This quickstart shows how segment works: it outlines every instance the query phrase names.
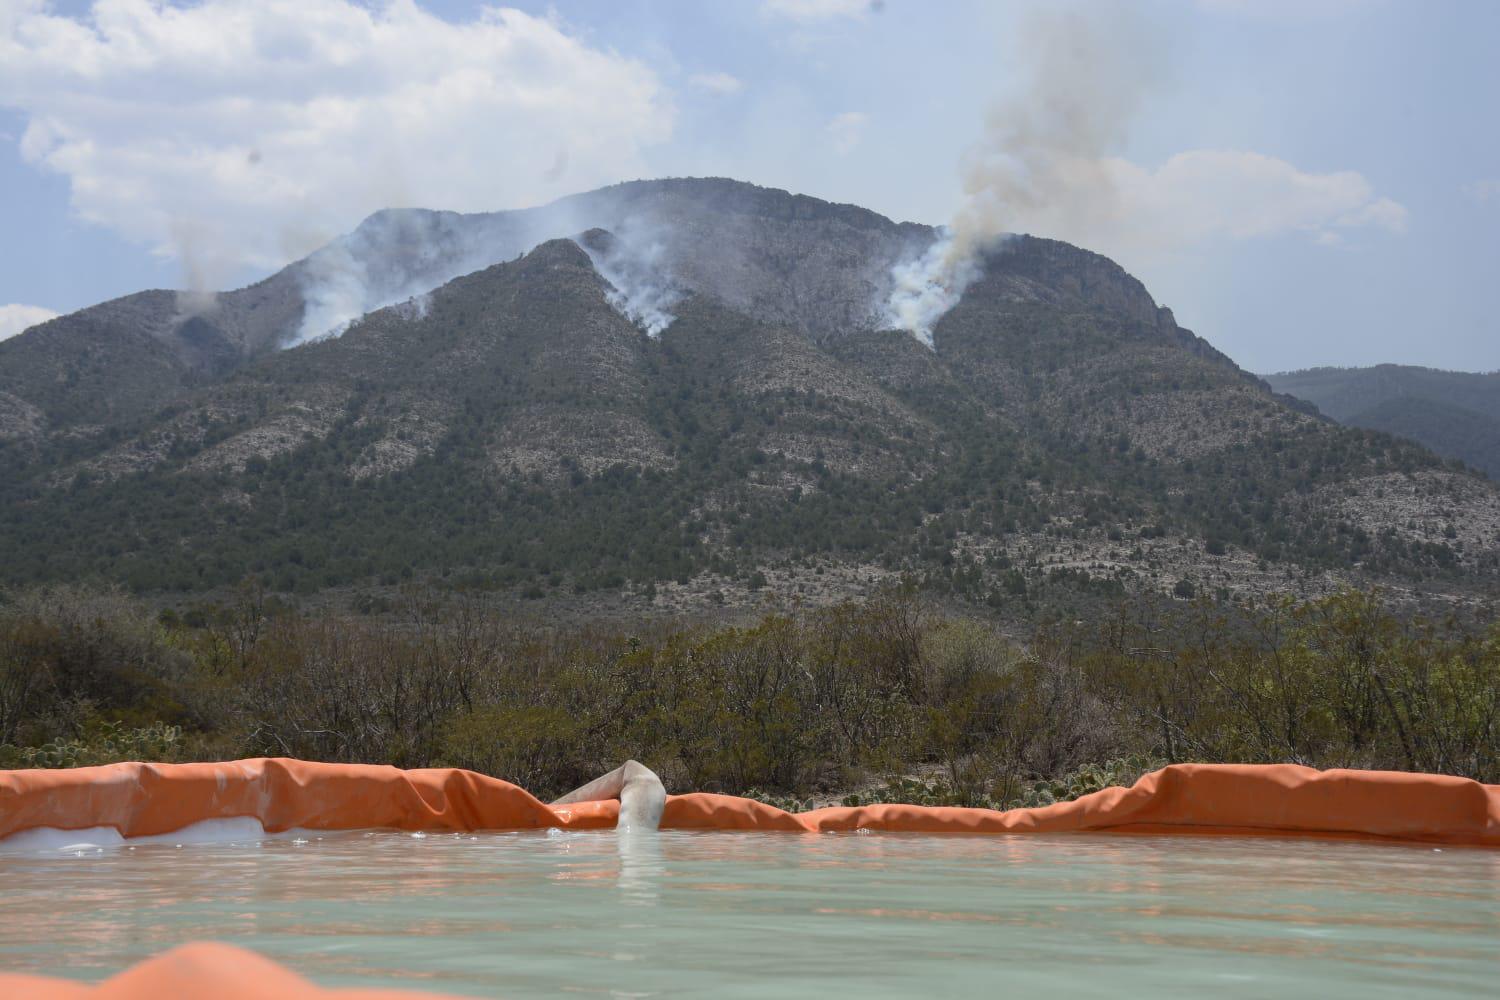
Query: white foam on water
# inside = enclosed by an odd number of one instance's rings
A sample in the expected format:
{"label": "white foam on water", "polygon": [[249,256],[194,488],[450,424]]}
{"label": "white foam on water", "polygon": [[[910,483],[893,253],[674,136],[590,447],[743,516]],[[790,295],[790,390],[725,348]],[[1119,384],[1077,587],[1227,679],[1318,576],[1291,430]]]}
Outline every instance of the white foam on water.
{"label": "white foam on water", "polygon": [[204,820],[166,834],[126,838],[114,827],[104,826],[73,830],[66,830],[50,827],[40,827],[17,832],[0,839],[0,852],[12,852],[80,855],[86,853],[96,853],[104,849],[159,844],[180,847],[185,845],[255,843],[267,840],[305,837],[310,831],[295,829],[269,834],[254,816]]}

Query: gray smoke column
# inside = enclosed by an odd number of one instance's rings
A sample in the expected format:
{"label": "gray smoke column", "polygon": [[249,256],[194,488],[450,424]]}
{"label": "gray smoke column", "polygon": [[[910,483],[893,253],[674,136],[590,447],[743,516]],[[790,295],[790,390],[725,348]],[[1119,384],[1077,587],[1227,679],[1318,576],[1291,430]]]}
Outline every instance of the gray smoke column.
{"label": "gray smoke column", "polygon": [[355,321],[374,310],[402,303],[413,304],[401,314],[416,318],[425,315],[426,294],[448,280],[515,256],[533,243],[532,237],[497,226],[467,223],[455,214],[414,209],[398,209],[379,212],[366,219],[356,230],[313,252],[299,265],[298,278],[304,300],[304,313],[299,327],[282,346],[290,347],[341,334]]}
{"label": "gray smoke column", "polygon": [[423,316],[424,295],[452,279],[515,258],[543,242],[596,226],[609,226],[622,235],[617,248],[605,257],[591,250],[595,265],[615,287],[612,304],[654,335],[671,322],[670,308],[680,296],[672,285],[660,278],[663,246],[659,227],[623,222],[608,198],[586,210],[567,202],[539,208],[474,216],[418,209],[390,209],[375,213],[353,231],[316,250],[298,265],[297,277],[304,300],[302,322],[281,346],[288,347],[342,334],[357,320],[375,310],[410,301],[413,305],[401,315]]}
{"label": "gray smoke column", "polygon": [[684,294],[667,273],[664,264],[668,235],[663,228],[635,219],[626,219],[612,232],[594,228],[576,240],[589,256],[596,270],[609,284],[606,294],[609,304],[652,337],[658,337],[676,318],[672,311]]}
{"label": "gray smoke column", "polygon": [[178,257],[182,264],[186,287],[176,293],[179,320],[211,315],[218,308],[217,289],[227,282],[234,270],[232,253],[219,227],[205,221],[174,218],[171,223],[171,231]]}
{"label": "gray smoke column", "polygon": [[898,263],[891,272],[892,289],[883,311],[886,321],[931,347],[933,327],[982,273],[984,253],[1002,249],[1009,230],[1035,217],[1096,219],[1117,212],[1108,155],[1124,144],[1131,118],[1155,80],[1157,62],[1147,29],[1124,6],[1092,8],[1090,15],[1049,12],[1029,19],[1017,42],[1026,83],[1018,94],[991,107],[982,137],[965,155],[962,166],[964,201],[950,223],[920,257]]}
{"label": "gray smoke column", "polygon": [[295,346],[342,333],[356,319],[377,306],[379,294],[372,294],[368,272],[363,262],[351,249],[346,240],[340,239],[308,256],[299,274],[304,296],[304,314],[299,328],[284,346]]}

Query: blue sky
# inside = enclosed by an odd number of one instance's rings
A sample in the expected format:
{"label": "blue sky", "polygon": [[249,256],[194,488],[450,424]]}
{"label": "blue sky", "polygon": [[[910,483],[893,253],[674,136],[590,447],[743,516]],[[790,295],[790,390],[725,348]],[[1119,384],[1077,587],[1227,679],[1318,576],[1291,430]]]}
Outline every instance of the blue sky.
{"label": "blue sky", "polygon": [[[524,206],[615,180],[667,175],[723,175],[867,206],[895,218],[943,224],[976,210],[964,191],[979,162],[1009,173],[983,204],[1003,228],[1069,239],[1117,258],[1186,324],[1252,370],[1390,361],[1471,370],[1500,369],[1500,61],[1500,3],[1378,0],[1162,0],[1134,5],[1076,2],[1059,22],[1055,4],[847,0],[522,2],[508,15],[466,0],[354,5],[347,0],[222,0],[166,6],[135,0],[64,3],[0,1],[0,303],[62,312],[145,287],[232,286],[256,279],[392,202],[471,210]],[[1097,136],[1066,148],[1093,181],[1037,182],[1037,160],[1008,147],[1014,124],[1054,98],[1038,52],[1092,32],[1096,47],[1075,63],[1099,74],[1074,97],[1108,109]],[[1039,42],[1038,15],[1054,22]]]}

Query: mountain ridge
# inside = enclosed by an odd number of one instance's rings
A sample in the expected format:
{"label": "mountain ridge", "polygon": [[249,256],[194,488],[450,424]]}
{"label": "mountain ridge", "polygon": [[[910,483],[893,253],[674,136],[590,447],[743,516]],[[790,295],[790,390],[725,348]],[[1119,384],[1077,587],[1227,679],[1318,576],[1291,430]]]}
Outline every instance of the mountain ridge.
{"label": "mountain ridge", "polygon": [[[15,351],[1,351],[0,541],[10,554],[1,583],[104,578],[150,592],[209,590],[254,574],[287,591],[393,586],[413,578],[563,601],[610,593],[682,608],[752,601],[763,585],[825,601],[903,577],[966,600],[1004,606],[1146,591],[1165,595],[1321,592],[1359,581],[1464,600],[1492,591],[1500,574],[1500,491],[1389,435],[1340,427],[1287,400],[1174,319],[1135,278],[1107,258],[1059,242],[1018,235],[985,256],[980,277],[934,329],[935,350],[878,323],[881,271],[934,232],[852,208],[750,187],[718,205],[715,184],[649,182],[629,188],[637,208],[609,231],[580,227],[361,315],[341,333],[278,352],[265,332],[290,315],[289,269],[245,290],[225,315],[263,315],[187,334],[135,328],[114,347],[142,348],[167,387],[152,397],[132,370],[95,369],[84,392],[29,384]],[[359,272],[385,293],[419,287],[410,278],[472,263],[465,241],[510,226],[489,255],[504,255],[534,219],[442,217],[438,244],[421,244],[430,219],[405,211],[376,220],[356,245],[374,253],[373,234],[406,240],[399,253]],[[629,313],[632,296],[614,282],[649,284],[673,319],[654,333]],[[55,351],[74,333],[86,349],[101,337],[99,323],[76,318],[33,339]],[[592,193],[564,221],[621,209],[618,195]],[[216,337],[244,354],[234,365],[214,367]],[[175,302],[155,293],[144,315],[156,323]]]}
{"label": "mountain ridge", "polygon": [[1386,364],[1362,368],[1318,368],[1270,374],[1263,377],[1277,390],[1305,399],[1335,420],[1348,425],[1383,431],[1419,442],[1442,456],[1462,461],[1500,482],[1500,372],[1480,373],[1452,371],[1405,365]]}

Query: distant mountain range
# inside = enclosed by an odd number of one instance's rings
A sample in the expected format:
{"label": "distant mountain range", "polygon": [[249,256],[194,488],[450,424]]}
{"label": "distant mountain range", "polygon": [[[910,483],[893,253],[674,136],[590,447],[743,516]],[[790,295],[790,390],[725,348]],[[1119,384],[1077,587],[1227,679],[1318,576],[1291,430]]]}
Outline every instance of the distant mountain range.
{"label": "distant mountain range", "polygon": [[836,600],[904,576],[959,599],[1019,606],[1141,591],[1171,596],[1324,590],[1351,581],[1454,596],[1493,594],[1500,575],[1500,489],[1397,436],[1338,425],[1242,369],[1159,307],[1139,282],[1104,257],[1052,240],[1015,236],[986,255],[981,276],[934,329],[934,349],[882,320],[892,266],[926,250],[937,233],[861,209],[726,180],[636,181],[529,211],[470,216],[411,210],[378,213],[347,237],[257,284],[213,298],[147,291],[48,322],[0,344],[0,582],[115,579],[141,591],[190,593],[225,588],[251,573],[288,592],[374,591],[418,579],[558,602],[621,602],[684,609],[754,601],[765,587],[813,601]]}
{"label": "distant mountain range", "polygon": [[1445,371],[1413,366],[1383,365],[1365,368],[1318,368],[1263,376],[1275,390],[1313,403],[1321,412],[1346,425],[1382,431],[1417,441],[1443,456],[1460,460],[1500,483],[1500,371],[1487,374]]}

